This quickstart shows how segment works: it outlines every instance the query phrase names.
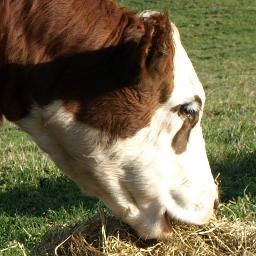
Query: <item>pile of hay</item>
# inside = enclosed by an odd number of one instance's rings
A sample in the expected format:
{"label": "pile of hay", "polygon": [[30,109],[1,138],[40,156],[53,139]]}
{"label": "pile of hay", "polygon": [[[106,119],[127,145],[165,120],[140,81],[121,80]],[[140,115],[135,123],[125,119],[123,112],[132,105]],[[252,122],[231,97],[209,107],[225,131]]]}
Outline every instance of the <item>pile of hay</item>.
{"label": "pile of hay", "polygon": [[174,232],[173,237],[170,241],[162,242],[153,240],[147,241],[139,239],[131,229],[126,225],[113,217],[101,213],[99,217],[77,226],[71,230],[49,237],[37,251],[36,255],[48,255],[61,256],[65,255],[80,256],[104,256],[108,255],[115,256],[125,255],[134,256],[141,256],[150,255],[154,256],[161,255],[170,255],[223,256],[231,255],[248,256],[256,255],[256,222],[252,221],[248,222],[243,222],[238,220],[232,221],[224,217],[218,219],[205,226],[201,227],[174,223],[173,228]]}

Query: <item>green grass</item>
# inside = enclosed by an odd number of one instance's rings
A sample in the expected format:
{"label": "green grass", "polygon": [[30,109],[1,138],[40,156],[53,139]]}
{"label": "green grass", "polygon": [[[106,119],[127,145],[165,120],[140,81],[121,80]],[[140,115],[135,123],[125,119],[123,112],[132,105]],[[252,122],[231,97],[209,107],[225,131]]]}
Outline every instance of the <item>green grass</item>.
{"label": "green grass", "polygon": [[[190,1],[183,0],[177,1],[162,0],[157,1],[149,0],[119,0],[121,4],[137,10],[146,9],[160,9],[170,11],[172,19],[180,29],[184,45],[204,86],[208,97],[203,121],[203,125],[209,158],[214,175],[220,184],[221,199],[224,204],[222,208],[223,213],[230,218],[239,218],[245,221],[249,219],[256,219],[256,73],[256,1],[221,0],[217,1],[204,0]],[[0,130],[0,256],[3,249],[10,248],[2,253],[4,256],[23,255],[23,250],[30,250],[39,244],[46,234],[82,221],[96,214],[100,203],[95,200],[85,197],[73,183],[59,173],[55,166],[47,159],[25,134],[9,123],[5,124]]]}
{"label": "green grass", "polygon": [[[30,248],[38,244],[46,232],[73,224],[80,220],[93,216],[98,208],[98,202],[93,199],[85,197],[80,191],[77,186],[65,177],[61,175],[52,162],[48,160],[28,137],[27,135],[21,132],[14,126],[6,123],[0,131],[1,140],[0,143],[0,210],[0,250],[8,247],[12,244],[19,242]],[[20,249],[16,248],[15,249],[6,251],[3,255],[19,255]]]}

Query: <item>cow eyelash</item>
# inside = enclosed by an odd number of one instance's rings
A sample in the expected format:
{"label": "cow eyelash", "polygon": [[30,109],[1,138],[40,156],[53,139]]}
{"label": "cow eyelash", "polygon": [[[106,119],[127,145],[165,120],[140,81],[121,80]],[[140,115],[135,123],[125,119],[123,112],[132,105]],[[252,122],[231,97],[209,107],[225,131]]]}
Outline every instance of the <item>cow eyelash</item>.
{"label": "cow eyelash", "polygon": [[188,103],[181,105],[179,110],[179,114],[189,119],[189,120],[193,120],[194,119],[197,112],[196,110],[192,108],[191,103]]}

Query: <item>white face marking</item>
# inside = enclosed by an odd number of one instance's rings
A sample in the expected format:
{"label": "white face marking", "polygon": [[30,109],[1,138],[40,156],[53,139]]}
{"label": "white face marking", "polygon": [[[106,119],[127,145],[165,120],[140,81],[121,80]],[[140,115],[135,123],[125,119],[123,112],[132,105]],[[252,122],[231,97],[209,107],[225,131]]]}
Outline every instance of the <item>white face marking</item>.
{"label": "white face marking", "polygon": [[[126,221],[133,227],[145,238],[163,238],[169,236],[169,230],[164,216],[166,212],[173,218],[190,223],[199,224],[205,223],[212,215],[214,201],[217,197],[217,190],[210,169],[205,149],[204,141],[200,125],[200,121],[205,98],[204,90],[185,51],[181,44],[177,28],[172,24],[174,31],[174,38],[176,50],[174,60],[174,90],[169,100],[156,111],[149,126],[140,130],[135,136],[124,140],[119,140],[111,146],[106,147],[103,136],[96,130],[84,124],[77,122],[71,113],[66,112],[61,101],[57,101],[42,109],[35,106],[30,116],[17,122],[20,127],[29,133],[42,149],[46,151],[64,173],[71,177],[84,191],[103,200],[107,206],[111,208],[116,215]],[[199,121],[191,131],[188,142],[186,151],[179,155],[175,153],[171,145],[173,138],[182,126],[183,120],[178,114],[171,111],[174,107],[188,102],[188,109],[200,112]],[[195,94],[202,99],[202,107],[195,100]]]}

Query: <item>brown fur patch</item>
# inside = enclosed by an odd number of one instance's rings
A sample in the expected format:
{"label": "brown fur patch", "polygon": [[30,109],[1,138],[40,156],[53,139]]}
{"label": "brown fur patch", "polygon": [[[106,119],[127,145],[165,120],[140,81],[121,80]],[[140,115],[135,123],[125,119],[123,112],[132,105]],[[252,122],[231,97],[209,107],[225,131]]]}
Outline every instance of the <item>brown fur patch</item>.
{"label": "brown fur patch", "polygon": [[63,100],[67,111],[74,113],[77,119],[94,127],[114,137],[119,136],[124,138],[132,135],[149,123],[154,112],[160,104],[166,101],[172,90],[173,73],[172,60],[174,53],[174,49],[171,36],[171,27],[167,15],[156,15],[144,21],[126,9],[119,7],[110,0],[72,0],[68,1],[54,0],[40,0],[29,1],[21,0],[17,2],[7,0],[0,3],[0,60],[1,78],[4,82],[0,86],[0,108],[7,119],[11,121],[16,121],[28,115],[33,104],[44,106],[58,99]]}
{"label": "brown fur patch", "polygon": [[[192,119],[185,116],[186,117],[183,116],[182,118],[185,118],[182,126],[178,132],[177,132],[172,141],[172,147],[174,150],[176,154],[181,154],[186,151],[190,133],[192,129],[197,123],[199,119],[199,112],[196,112],[194,117]],[[182,116],[182,113],[180,113],[181,105],[178,105],[171,109],[173,110],[170,111],[177,112],[179,116]],[[194,99],[199,105],[201,109],[202,103],[202,101],[200,97],[196,95],[195,94]]]}
{"label": "brown fur patch", "polygon": [[[160,104],[165,102],[170,95],[172,88],[172,68],[173,47],[172,45],[169,21],[166,16],[160,15],[149,20],[145,25],[146,32],[140,43],[136,48],[135,52],[132,51],[133,58],[130,65],[126,70],[127,74],[122,77],[128,76],[128,81],[132,78],[131,82],[128,82],[127,85],[120,88],[115,88],[113,91],[98,95],[90,101],[80,101],[81,105],[80,111],[76,113],[78,120],[89,124],[113,136],[118,136],[124,138],[134,135],[140,129],[148,125],[153,114]],[[117,76],[121,71],[117,71],[113,76]],[[129,64],[129,55],[125,59]],[[120,60],[116,63],[120,66]]]}

